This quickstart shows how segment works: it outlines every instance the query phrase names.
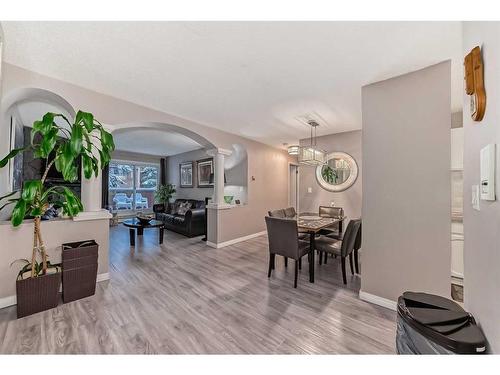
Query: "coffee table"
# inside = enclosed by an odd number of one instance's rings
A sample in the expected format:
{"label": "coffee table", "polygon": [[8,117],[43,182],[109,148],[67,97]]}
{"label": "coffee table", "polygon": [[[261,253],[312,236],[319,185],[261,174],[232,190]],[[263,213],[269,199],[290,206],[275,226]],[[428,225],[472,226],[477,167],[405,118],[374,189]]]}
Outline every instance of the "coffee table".
{"label": "coffee table", "polygon": [[144,229],[151,228],[158,228],[159,234],[159,244],[163,244],[163,240],[164,222],[157,220],[152,220],[146,224],[141,223],[136,217],[132,219],[128,219],[123,221],[123,225],[129,228],[130,242],[130,246],[135,246],[135,232],[137,231],[137,236],[142,236]]}

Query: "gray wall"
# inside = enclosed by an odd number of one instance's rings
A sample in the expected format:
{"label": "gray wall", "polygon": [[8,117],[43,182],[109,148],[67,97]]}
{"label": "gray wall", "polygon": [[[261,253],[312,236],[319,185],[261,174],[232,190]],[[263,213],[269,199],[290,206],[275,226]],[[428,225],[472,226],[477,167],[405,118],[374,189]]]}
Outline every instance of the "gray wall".
{"label": "gray wall", "polygon": [[500,22],[464,22],[463,29],[463,56],[476,46],[482,46],[483,54],[485,86],[487,97],[487,102],[485,116],[481,122],[475,122],[470,118],[469,103],[469,98],[464,94],[464,105],[463,120],[465,136],[464,143],[464,256],[465,263],[464,274],[464,298],[465,308],[473,314],[488,338],[491,350],[496,353],[500,353],[500,301],[499,297],[500,287],[500,205],[498,201],[480,201],[480,211],[473,210],[471,203],[471,186],[479,184],[479,157],[480,149],[490,143],[497,143],[496,166],[496,195],[498,200],[498,185],[500,181],[500,162],[498,146],[500,142],[500,81]]}
{"label": "gray wall", "polygon": [[[345,191],[336,193],[325,190],[317,183],[315,172],[317,168],[308,166],[300,166],[299,181],[299,212],[317,212],[320,205],[329,206],[331,201],[334,201],[336,206],[343,207],[346,215],[349,219],[361,217],[362,195],[362,164],[361,141],[361,131],[359,130],[322,136],[317,138],[317,146],[329,153],[334,151],[345,152],[349,154],[354,158],[358,165],[359,171],[358,178],[352,187]],[[310,143],[308,138],[300,141],[301,145]],[[312,187],[312,193],[308,193],[308,187]]]}
{"label": "gray wall", "polygon": [[[176,189],[177,191],[174,198],[185,198],[203,200],[207,197],[211,197],[213,194],[213,188],[197,188],[197,177],[196,162],[197,160],[209,158],[205,149],[200,149],[180,154],[170,156],[166,158],[167,162],[167,182],[176,185]],[[179,163],[188,162],[193,161],[193,188],[181,188],[180,186]]]}
{"label": "gray wall", "polygon": [[363,201],[362,292],[394,301],[405,290],[424,291],[450,297],[450,120],[450,62],[447,61],[418,71],[362,87],[362,106],[363,128],[362,140],[363,154]]}

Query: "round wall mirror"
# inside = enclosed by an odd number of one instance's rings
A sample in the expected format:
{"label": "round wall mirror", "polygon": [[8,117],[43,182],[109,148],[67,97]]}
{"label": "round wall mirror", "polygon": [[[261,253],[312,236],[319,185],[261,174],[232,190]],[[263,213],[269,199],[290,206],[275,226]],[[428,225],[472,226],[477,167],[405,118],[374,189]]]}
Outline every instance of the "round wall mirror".
{"label": "round wall mirror", "polygon": [[327,155],[326,160],[326,164],[320,165],[316,167],[316,178],[320,186],[325,189],[332,192],[340,192],[345,190],[352,186],[356,180],[358,175],[358,167],[356,162],[353,157],[346,153],[342,152],[334,152]]}

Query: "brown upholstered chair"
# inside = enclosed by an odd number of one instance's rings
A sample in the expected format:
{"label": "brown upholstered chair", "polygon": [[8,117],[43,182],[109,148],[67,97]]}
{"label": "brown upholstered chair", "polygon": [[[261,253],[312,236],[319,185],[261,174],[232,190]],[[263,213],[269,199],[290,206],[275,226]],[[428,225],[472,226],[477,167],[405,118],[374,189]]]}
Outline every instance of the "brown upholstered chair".
{"label": "brown upholstered chair", "polygon": [[360,225],[357,236],[355,241],[354,248],[354,255],[355,271],[358,275],[360,273],[359,270],[359,255],[358,253],[361,247],[362,241],[362,226],[360,222]]}
{"label": "brown upholstered chair", "polygon": [[[344,217],[344,212],[343,208],[339,207],[319,206],[319,216],[321,217],[336,218],[340,218]],[[339,238],[342,234],[343,230],[342,221],[338,221],[340,222],[334,224],[328,228],[323,229],[318,233],[322,235],[327,235],[335,239],[341,239]]]}
{"label": "brown upholstered chair", "polygon": [[284,209],[285,213],[285,217],[288,218],[295,218],[297,214],[296,215],[296,211],[294,207],[289,207]]}
{"label": "brown upholstered chair", "polygon": [[346,258],[349,257],[351,273],[354,274],[353,263],[353,251],[361,224],[360,218],[349,222],[342,240],[338,240],[325,236],[318,238],[315,243],[316,249],[322,252],[333,254],[341,257],[343,283],[347,285],[345,265]]}
{"label": "brown upholstered chair", "polygon": [[298,233],[297,222],[294,220],[265,216],[269,243],[269,262],[268,277],[270,277],[272,271],[275,267],[275,255],[280,255],[285,257],[285,259],[290,258],[295,260],[295,271],[294,288],[297,288],[298,271],[301,264],[301,258],[309,253],[309,243],[298,239]]}
{"label": "brown upholstered chair", "polygon": [[283,209],[278,209],[276,210],[268,211],[268,215],[271,217],[284,218],[286,217],[285,210]]}

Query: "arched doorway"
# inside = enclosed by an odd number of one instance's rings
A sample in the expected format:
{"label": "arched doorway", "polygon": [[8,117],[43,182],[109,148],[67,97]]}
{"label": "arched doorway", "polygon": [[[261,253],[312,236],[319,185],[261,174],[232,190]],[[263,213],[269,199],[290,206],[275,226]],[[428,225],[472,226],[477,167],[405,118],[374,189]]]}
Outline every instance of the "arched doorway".
{"label": "arched doorway", "polygon": [[[71,120],[75,115],[75,111],[72,105],[60,95],[48,90],[37,88],[22,88],[11,91],[7,94],[2,101],[1,106],[2,110],[1,115],[2,125],[0,128],[0,154],[5,155],[12,149],[26,146],[30,140],[29,134],[34,121],[39,120],[45,113],[50,112],[61,113]],[[19,190],[24,179],[32,179],[37,176],[24,176],[23,174],[30,172],[36,174],[34,168],[27,168],[26,155],[20,154],[13,159],[6,168],[0,169],[0,193],[11,191]],[[64,121],[58,123],[65,128],[66,125]]]}

